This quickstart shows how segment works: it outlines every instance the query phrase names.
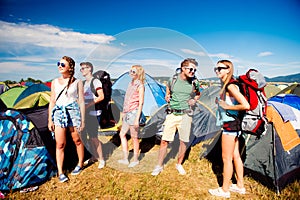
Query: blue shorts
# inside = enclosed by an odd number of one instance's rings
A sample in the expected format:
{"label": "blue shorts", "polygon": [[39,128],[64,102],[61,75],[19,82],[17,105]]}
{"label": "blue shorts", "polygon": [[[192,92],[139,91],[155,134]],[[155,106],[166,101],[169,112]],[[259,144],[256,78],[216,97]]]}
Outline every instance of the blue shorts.
{"label": "blue shorts", "polygon": [[233,136],[238,137],[241,135],[241,131],[229,131],[223,130],[223,133],[221,134],[229,135]]}
{"label": "blue shorts", "polygon": [[129,112],[125,113],[124,112],[123,121],[123,122],[128,124],[129,125],[134,125],[134,122],[137,116],[137,112],[138,110],[136,109]]}
{"label": "blue shorts", "polygon": [[62,127],[80,127],[81,123],[81,115],[78,103],[76,102],[75,102],[67,106],[66,107],[66,112],[63,111],[62,107],[54,107],[52,111],[52,117],[54,124],[54,125]]}

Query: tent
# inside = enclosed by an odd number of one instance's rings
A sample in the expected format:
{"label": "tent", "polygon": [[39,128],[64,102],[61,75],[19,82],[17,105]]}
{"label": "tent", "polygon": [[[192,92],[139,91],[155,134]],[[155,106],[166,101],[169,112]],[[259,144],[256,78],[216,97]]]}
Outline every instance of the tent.
{"label": "tent", "polygon": [[[107,128],[100,128],[99,131],[100,135],[114,135],[120,131],[121,125],[120,113],[123,109],[123,105],[126,91],[129,83],[131,79],[128,72],[126,72],[117,79],[112,86],[112,101],[110,105],[112,113],[113,118],[116,122],[115,126]],[[164,100],[165,94],[165,87],[159,83],[146,73],[145,88],[145,95],[143,109],[143,114],[148,117],[163,105],[167,102]]]}
{"label": "tent", "polygon": [[16,190],[40,184],[44,182],[56,174],[56,165],[45,145],[40,135],[39,131],[31,119],[21,112],[13,109],[8,109],[5,111],[0,111],[0,128],[1,132],[0,145],[1,152],[0,157],[0,191],[7,191]]}
{"label": "tent", "polygon": [[[145,96],[144,101],[143,112],[145,116],[149,116],[153,113],[159,108],[166,103],[165,99],[165,87],[152,78],[150,75],[146,74],[145,85]],[[113,99],[117,104],[120,110],[122,110],[124,98],[128,85],[131,80],[131,77],[130,77],[128,72],[122,74],[114,83],[112,86],[113,91],[118,89],[118,94],[119,94],[123,96],[116,97],[116,91],[114,96],[112,96]]]}
{"label": "tent", "polygon": [[281,94],[274,96],[268,99],[268,101],[273,101],[283,103],[291,106],[299,110],[300,110],[300,96],[298,96],[294,94]]}
{"label": "tent", "polygon": [[4,82],[0,82],[0,94],[1,94],[9,89],[9,88]]}
{"label": "tent", "polygon": [[14,104],[15,105],[20,101],[25,98],[31,95],[32,94],[39,92],[49,91],[50,93],[51,89],[49,87],[41,83],[39,84],[33,84],[29,86],[21,93],[19,95],[15,101]]}
{"label": "tent", "polygon": [[267,98],[269,98],[276,95],[277,93],[281,91],[281,90],[278,86],[270,84],[267,84],[264,89],[265,93]]}
{"label": "tent", "polygon": [[295,83],[291,85],[282,90],[275,95],[282,94],[294,94],[300,96],[300,85],[299,83]]}
{"label": "tent", "polygon": [[25,86],[15,86],[11,88],[5,92],[0,95],[0,98],[3,102],[8,108],[12,108],[15,102],[18,97],[27,87]]}
{"label": "tent", "polygon": [[13,107],[16,109],[23,109],[28,108],[39,107],[43,106],[48,105],[50,101],[50,97],[51,93],[50,91],[44,91],[42,92],[36,92],[32,94],[28,95],[30,96],[25,97],[16,103],[15,103]]}

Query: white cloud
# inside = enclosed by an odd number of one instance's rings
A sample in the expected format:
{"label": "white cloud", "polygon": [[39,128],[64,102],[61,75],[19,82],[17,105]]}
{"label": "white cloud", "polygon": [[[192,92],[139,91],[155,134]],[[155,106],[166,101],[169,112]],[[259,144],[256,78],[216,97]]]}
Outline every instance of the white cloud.
{"label": "white cloud", "polygon": [[11,23],[0,21],[0,42],[12,42],[20,44],[29,44],[42,47],[65,48],[80,48],[84,46],[91,47],[95,45],[103,44],[107,44],[116,39],[112,36],[102,34],[86,34],[75,32],[71,30],[64,30],[60,28],[53,26],[45,24],[39,25],[32,25],[25,23],[15,24],[17,23]]}
{"label": "white cloud", "polygon": [[197,56],[206,56],[208,55],[204,52],[198,52],[188,49],[181,49],[181,51],[187,54],[189,54]]}
{"label": "white cloud", "polygon": [[264,52],[260,52],[257,56],[259,57],[263,57],[273,55],[273,53],[268,51]]}

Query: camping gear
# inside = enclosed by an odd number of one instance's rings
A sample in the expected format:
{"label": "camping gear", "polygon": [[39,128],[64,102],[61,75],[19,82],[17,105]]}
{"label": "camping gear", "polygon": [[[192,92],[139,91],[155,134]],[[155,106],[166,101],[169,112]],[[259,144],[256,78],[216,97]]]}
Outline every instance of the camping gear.
{"label": "camping gear", "polygon": [[9,88],[10,87],[5,84],[7,83],[1,82],[0,83],[0,94],[1,94],[8,90]]}
{"label": "camping gear", "polygon": [[44,182],[56,174],[56,166],[55,162],[48,151],[40,135],[39,131],[29,117],[19,111],[11,109],[7,109],[6,111],[0,111],[0,128],[1,132],[0,145],[0,149],[2,149],[2,153],[0,155],[0,191],[7,191],[21,189],[35,185],[38,185]]}
{"label": "camping gear", "polygon": [[[266,87],[266,82],[264,76],[255,69],[249,69],[245,75],[241,75],[236,79],[231,79],[230,84],[235,84],[239,86],[240,91],[244,96],[250,105],[249,109],[245,111],[239,112],[239,116],[235,116],[231,114],[227,111],[227,115],[232,116],[236,118],[241,119],[241,127],[243,132],[246,133],[255,135],[259,137],[265,132],[266,128],[265,126],[267,122],[266,115],[267,103],[267,99],[264,90],[265,85]],[[232,127],[227,127],[229,128],[225,130],[230,130]]]}
{"label": "camping gear", "polygon": [[300,83],[295,83],[291,85],[282,90],[275,95],[282,94],[294,94],[300,96]]}
{"label": "camping gear", "polygon": [[13,108],[15,102],[18,97],[27,87],[28,86],[15,86],[11,88],[0,95],[0,98],[3,102],[8,108]]}
{"label": "camping gear", "polygon": [[94,86],[93,81],[96,79],[100,80],[101,84],[102,82],[102,87],[104,95],[104,99],[100,102],[95,104],[95,109],[98,110],[102,110],[100,124],[101,128],[109,128],[114,126],[116,122],[115,121],[113,117],[113,116],[110,103],[111,102],[112,88],[112,84],[109,73],[103,70],[99,70],[93,74],[93,78],[90,83],[90,87],[92,92],[97,96],[99,96],[98,95]]}
{"label": "camping gear", "polygon": [[279,102],[289,105],[299,110],[300,110],[300,96],[293,94],[279,94],[277,95],[272,97],[268,99],[268,101],[272,101]]}

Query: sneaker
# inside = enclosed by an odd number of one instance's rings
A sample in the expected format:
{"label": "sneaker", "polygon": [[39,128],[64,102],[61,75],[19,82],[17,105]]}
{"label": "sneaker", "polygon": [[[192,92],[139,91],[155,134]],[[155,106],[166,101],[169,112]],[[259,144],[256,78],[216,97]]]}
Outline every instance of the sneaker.
{"label": "sneaker", "polygon": [[118,163],[126,165],[130,164],[129,163],[128,159],[120,159],[122,160],[118,160]]}
{"label": "sneaker", "polygon": [[246,189],[244,188],[239,188],[236,184],[232,184],[229,189],[229,191],[241,194],[245,194],[246,193]]}
{"label": "sneaker", "polygon": [[68,181],[68,177],[65,176],[65,174],[60,174],[59,177],[59,181],[62,183]]}
{"label": "sneaker", "polygon": [[75,168],[71,173],[71,175],[77,175],[81,173],[82,169],[80,166],[76,166]]}
{"label": "sneaker", "polygon": [[98,168],[100,169],[104,168],[105,164],[105,161],[104,160],[100,160],[99,163]]}
{"label": "sneaker", "polygon": [[152,176],[156,176],[163,171],[163,166],[156,165],[154,170],[153,170],[151,174]]}
{"label": "sneaker", "polygon": [[135,161],[131,162],[128,166],[130,168],[132,168],[138,165],[139,163],[139,161]]}
{"label": "sneaker", "polygon": [[96,161],[97,163],[97,159],[93,158],[91,158],[87,160],[82,164],[87,165],[91,165],[95,163]]}
{"label": "sneaker", "polygon": [[32,192],[38,189],[38,186],[33,186],[31,187],[25,188],[19,191],[21,192],[19,193],[23,193]]}
{"label": "sneaker", "polygon": [[212,195],[220,197],[229,198],[230,198],[230,192],[228,191],[229,192],[224,192],[222,188],[220,187],[216,189],[209,189],[209,193]]}
{"label": "sneaker", "polygon": [[181,164],[176,164],[176,168],[178,171],[180,175],[185,175],[186,173],[186,172]]}

